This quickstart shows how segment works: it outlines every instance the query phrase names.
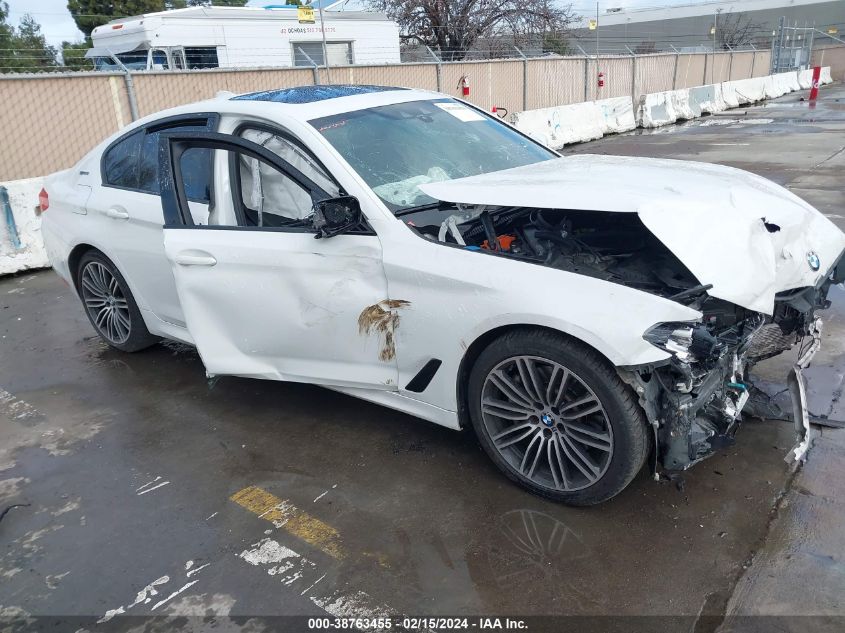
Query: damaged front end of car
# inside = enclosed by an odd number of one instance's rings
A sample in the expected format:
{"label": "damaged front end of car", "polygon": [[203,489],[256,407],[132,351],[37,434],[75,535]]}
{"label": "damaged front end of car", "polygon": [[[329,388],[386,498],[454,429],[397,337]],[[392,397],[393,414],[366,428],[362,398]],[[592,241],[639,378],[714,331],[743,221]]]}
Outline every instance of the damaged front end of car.
{"label": "damaged front end of car", "polygon": [[[665,360],[641,366],[616,367],[622,379],[634,389],[654,433],[653,472],[685,470],[731,442],[753,390],[750,373],[755,364],[801,345],[800,359],[790,373],[787,383],[795,405],[796,445],[789,453],[789,461],[801,461],[809,446],[809,425],[802,372],[818,348],[822,322],[815,313],[830,306],[826,296],[831,285],[845,280],[845,266],[840,259],[816,285],[775,293],[771,315],[716,297],[710,291],[714,284],[703,284],[675,254],[647,228],[636,214],[557,209],[468,205],[442,205],[437,212],[448,214],[439,226],[418,221],[413,227],[426,238],[446,245],[545,266],[631,288],[684,305],[702,315],[695,321],[659,322],[640,335],[645,341],[666,353]],[[763,218],[757,220],[763,230],[769,231]]]}
{"label": "damaged front end of car", "polygon": [[820,346],[822,323],[815,311],[829,307],[827,296],[830,286],[845,279],[845,266],[837,265],[819,286],[780,293],[776,296],[774,315],[763,315],[706,295],[691,305],[703,313],[702,319],[695,323],[660,323],[642,335],[648,342],[671,354],[669,361],[653,366],[619,368],[619,375],[634,388],[654,432],[655,450],[652,466],[656,475],[659,466],[668,471],[683,470],[710,456],[719,448],[731,444],[753,389],[751,370],[755,364],[799,346],[799,357],[789,373],[787,384],[793,403],[796,443],[786,456],[787,462],[801,462],[810,446],[810,427],[802,372]]}
{"label": "damaged front end of car", "polygon": [[[794,403],[797,442],[787,458],[800,462],[809,447],[809,421],[802,373],[820,344],[821,324],[816,311],[829,307],[828,290],[845,279],[845,234],[824,215],[786,189],[753,174],[720,165],[628,157],[577,155],[504,171],[419,186],[420,190],[440,203],[438,210],[446,220],[438,227],[416,226],[423,236],[442,243],[526,261],[632,288],[689,309],[694,318],[669,318],[635,334],[662,353],[661,359],[643,364],[616,363],[619,374],[635,391],[654,432],[653,470],[685,470],[731,441],[745,409],[754,402],[750,371],[756,363],[799,346],[798,357],[786,382]],[[635,304],[618,300],[610,287],[606,294],[608,316],[596,324],[581,323],[582,328],[625,324],[624,310],[638,310]]]}

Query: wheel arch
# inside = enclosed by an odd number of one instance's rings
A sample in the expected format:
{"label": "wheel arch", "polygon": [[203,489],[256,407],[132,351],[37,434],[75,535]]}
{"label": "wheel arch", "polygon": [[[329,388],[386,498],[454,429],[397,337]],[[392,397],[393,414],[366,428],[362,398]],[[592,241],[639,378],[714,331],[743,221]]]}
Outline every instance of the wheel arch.
{"label": "wheel arch", "polygon": [[148,327],[147,311],[148,311],[146,298],[140,294],[133,281],[129,278],[120,262],[110,255],[102,248],[90,242],[81,242],[73,247],[68,255],[68,271],[72,279],[74,289],[79,295],[78,281],[79,265],[84,255],[89,252],[94,252],[98,253],[107,259],[117,270],[121,275],[128,286],[131,293],[143,316]]}
{"label": "wheel arch", "polygon": [[469,376],[475,363],[483,350],[487,348],[491,342],[506,334],[518,331],[539,331],[551,333],[573,341],[590,349],[607,362],[610,366],[615,367],[615,365],[603,352],[581,339],[558,329],[546,326],[526,323],[520,324],[508,324],[493,328],[479,335],[467,348],[461,359],[458,370],[456,388],[458,421],[461,429],[471,428],[469,413],[469,405],[467,398]]}
{"label": "wheel arch", "polygon": [[86,252],[93,251],[100,252],[104,257],[109,257],[98,248],[88,243],[80,243],[73,247],[68,256],[68,271],[72,280],[74,288],[78,294],[79,290],[78,283],[79,271],[79,265],[83,256]]}

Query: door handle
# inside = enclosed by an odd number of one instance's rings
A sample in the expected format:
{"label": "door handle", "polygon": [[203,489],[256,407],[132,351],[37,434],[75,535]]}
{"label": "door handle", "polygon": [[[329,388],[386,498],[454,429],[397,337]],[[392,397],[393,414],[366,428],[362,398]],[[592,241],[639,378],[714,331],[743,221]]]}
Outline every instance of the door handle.
{"label": "door handle", "polygon": [[176,263],[183,266],[214,266],[217,262],[216,258],[207,253],[180,253],[175,258]]}
{"label": "door handle", "polygon": [[118,206],[114,206],[107,209],[105,213],[106,216],[113,219],[120,219],[122,220],[129,219],[129,213],[123,208]]}

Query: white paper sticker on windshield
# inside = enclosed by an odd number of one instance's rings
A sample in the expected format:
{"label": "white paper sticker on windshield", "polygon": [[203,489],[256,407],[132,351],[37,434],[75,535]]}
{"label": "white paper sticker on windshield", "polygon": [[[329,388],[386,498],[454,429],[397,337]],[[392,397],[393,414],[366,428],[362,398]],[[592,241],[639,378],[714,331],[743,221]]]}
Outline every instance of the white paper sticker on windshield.
{"label": "white paper sticker on windshield", "polygon": [[471,109],[459,103],[449,102],[436,102],[435,105],[464,122],[477,121],[483,121],[486,119],[483,116]]}

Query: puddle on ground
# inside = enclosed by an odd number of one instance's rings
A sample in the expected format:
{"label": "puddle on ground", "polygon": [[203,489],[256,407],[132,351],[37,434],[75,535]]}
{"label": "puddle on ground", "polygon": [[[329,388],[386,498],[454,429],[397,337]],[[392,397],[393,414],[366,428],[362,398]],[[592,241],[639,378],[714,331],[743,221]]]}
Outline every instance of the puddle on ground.
{"label": "puddle on ground", "polygon": [[775,119],[767,118],[762,118],[758,119],[754,118],[746,118],[742,119],[732,118],[714,117],[702,121],[697,125],[700,127],[724,126],[737,125],[767,125],[773,123]]}

